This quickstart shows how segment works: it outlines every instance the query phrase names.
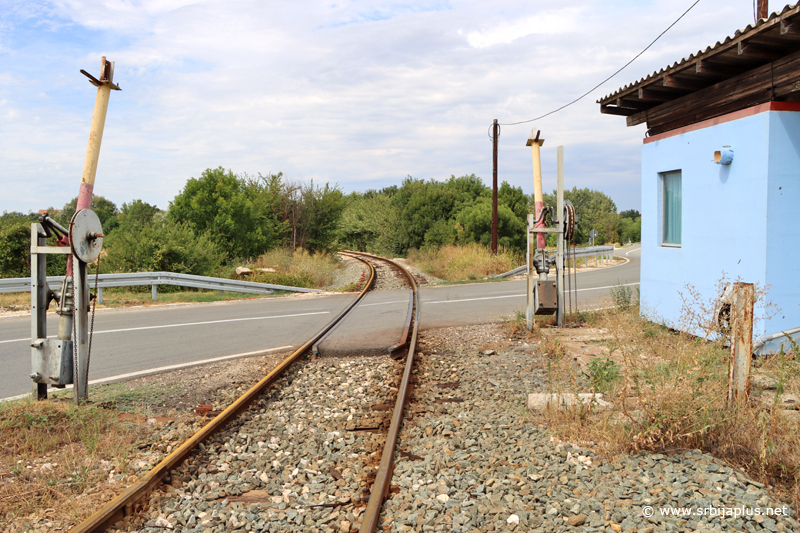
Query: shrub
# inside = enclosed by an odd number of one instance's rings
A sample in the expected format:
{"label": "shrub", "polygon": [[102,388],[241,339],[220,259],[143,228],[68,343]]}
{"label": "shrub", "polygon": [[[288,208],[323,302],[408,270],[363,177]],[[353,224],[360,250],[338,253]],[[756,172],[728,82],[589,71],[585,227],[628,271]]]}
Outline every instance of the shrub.
{"label": "shrub", "polygon": [[137,225],[118,229],[105,242],[107,253],[101,260],[102,270],[106,272],[148,272],[163,271],[199,275],[217,275],[222,264],[224,255],[214,241],[206,234],[198,235],[186,224],[173,224],[163,220],[156,220],[148,224]]}

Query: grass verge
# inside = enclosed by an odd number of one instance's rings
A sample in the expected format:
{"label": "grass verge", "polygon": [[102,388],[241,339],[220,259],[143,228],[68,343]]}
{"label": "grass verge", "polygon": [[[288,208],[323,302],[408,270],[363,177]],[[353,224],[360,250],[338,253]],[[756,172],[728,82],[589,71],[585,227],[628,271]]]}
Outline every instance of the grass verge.
{"label": "grass verge", "polygon": [[487,247],[475,243],[461,246],[449,245],[435,250],[419,251],[413,250],[409,252],[407,260],[414,266],[425,272],[447,281],[477,280],[482,279],[490,275],[504,273],[524,263],[524,258],[507,250],[501,250],[494,256]]}
{"label": "grass verge", "polygon": [[21,400],[13,402],[0,403],[0,524],[5,531],[9,524],[33,512],[48,509],[53,519],[80,520],[94,510],[85,507],[79,495],[114,475],[127,473],[129,466],[128,458],[133,454],[140,431],[127,424],[121,423],[116,412],[92,406],[77,407],[67,402]]}
{"label": "grass verge", "polygon": [[608,356],[595,358],[582,368],[577,368],[572,358],[552,346],[546,349],[551,367],[551,389],[555,392],[603,392],[612,407],[602,410],[590,405],[550,408],[544,415],[550,428],[561,437],[576,442],[589,442],[607,454],[699,449],[745,471],[756,480],[774,487],[781,498],[800,509],[800,428],[798,412],[781,409],[783,398],[800,395],[800,362],[797,357],[797,346],[793,351],[755,360],[752,396],[746,404],[728,406],[727,395],[729,350],[721,340],[712,342],[649,322],[640,317],[635,294],[618,291],[614,296],[616,307],[593,315],[594,326],[608,333],[603,341]]}

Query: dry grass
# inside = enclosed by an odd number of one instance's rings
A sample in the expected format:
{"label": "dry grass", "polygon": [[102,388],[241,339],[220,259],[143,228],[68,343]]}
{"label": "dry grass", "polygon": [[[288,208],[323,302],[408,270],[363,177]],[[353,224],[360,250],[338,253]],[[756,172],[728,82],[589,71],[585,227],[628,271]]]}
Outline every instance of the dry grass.
{"label": "dry grass", "polygon": [[745,405],[728,406],[727,395],[729,351],[721,341],[711,342],[657,325],[640,318],[638,305],[597,314],[597,326],[609,331],[610,339],[606,341],[610,354],[607,359],[594,359],[587,368],[575,369],[569,356],[554,364],[559,370],[553,372],[552,388],[565,392],[586,392],[588,388],[603,392],[614,407],[604,411],[588,406],[552,409],[545,413],[549,427],[565,438],[594,444],[609,455],[654,450],[700,449],[745,470],[755,479],[773,486],[798,509],[800,502],[800,433],[797,418],[778,408],[780,394],[800,392],[800,364],[793,353],[778,355],[754,362],[754,372],[767,377],[776,388],[763,390],[755,386],[750,401]]}
{"label": "dry grass", "polygon": [[77,407],[67,402],[39,402],[24,400],[0,404],[0,521],[3,530],[13,522],[18,525],[32,512],[44,512],[49,520],[75,522],[84,518],[96,509],[82,505],[82,495],[87,491],[107,490],[110,494],[109,498],[122,489],[105,485],[110,473],[125,474],[128,469],[128,457],[133,453],[138,432],[119,421],[116,413],[92,406]]}
{"label": "dry grass", "polygon": [[448,245],[437,250],[421,251],[409,251],[408,260],[415,266],[425,272],[442,279],[450,281],[477,280],[492,275],[506,272],[524,263],[524,259],[520,256],[507,250],[500,250],[497,255],[493,256],[488,248],[475,243],[459,246]]}
{"label": "dry grass", "polygon": [[[302,249],[293,251],[286,249],[274,249],[260,256],[253,264],[248,266],[254,270],[254,275],[247,279],[251,281],[309,288],[317,288],[322,289],[333,284],[341,264],[336,256],[323,252],[319,252],[312,255]],[[277,271],[273,273],[257,271],[261,268],[271,268]]]}

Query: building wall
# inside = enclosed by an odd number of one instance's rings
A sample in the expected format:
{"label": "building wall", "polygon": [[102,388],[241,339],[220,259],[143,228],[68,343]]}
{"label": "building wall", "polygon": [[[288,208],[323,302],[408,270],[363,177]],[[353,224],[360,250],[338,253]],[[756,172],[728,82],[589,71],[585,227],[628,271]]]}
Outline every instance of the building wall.
{"label": "building wall", "polygon": [[767,208],[767,253],[766,280],[770,287],[770,295],[773,301],[781,307],[780,313],[768,322],[768,334],[800,327],[800,112],[778,111],[770,113],[769,176]]}
{"label": "building wall", "polygon": [[[725,120],[715,120],[713,125],[671,136],[661,136],[656,140],[645,139],[642,154],[642,241],[641,296],[644,314],[652,319],[695,334],[701,333],[689,323],[682,309],[681,292],[688,299],[694,312],[700,312],[700,303],[707,305],[719,296],[718,283],[723,278],[763,284],[767,282],[768,194],[767,173],[772,156],[776,159],[775,169],[783,156],[769,149],[773,111],[768,111],[749,116]],[[680,248],[662,247],[660,231],[661,195],[659,173],[682,170],[682,243]],[[713,159],[714,151],[728,145],[734,149],[734,159],[731,165],[717,165]],[[764,334],[766,324],[761,320],[755,333],[757,337]],[[690,295],[686,285],[691,285],[698,292],[700,301]],[[775,223],[786,214],[776,214]],[[757,318],[764,314],[756,309]],[[776,271],[777,278],[785,273]]]}

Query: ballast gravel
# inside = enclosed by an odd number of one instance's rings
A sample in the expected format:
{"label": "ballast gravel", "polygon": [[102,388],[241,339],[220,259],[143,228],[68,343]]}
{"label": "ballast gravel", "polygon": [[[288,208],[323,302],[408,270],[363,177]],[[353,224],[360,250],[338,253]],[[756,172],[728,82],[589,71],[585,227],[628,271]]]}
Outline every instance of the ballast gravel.
{"label": "ballast gravel", "polygon": [[[445,531],[449,532],[500,531],[550,532],[571,531],[595,532],[796,531],[799,525],[792,517],[755,515],[754,509],[792,513],[789,507],[772,499],[763,486],[696,449],[673,454],[642,454],[605,462],[588,450],[555,440],[524,409],[528,392],[547,392],[547,365],[521,342],[506,342],[500,350],[488,349],[480,330],[499,332],[500,325],[450,329],[449,336],[460,339],[455,350],[447,336],[431,333],[424,337],[416,363],[417,384],[410,410],[414,417],[403,426],[398,447],[406,453],[397,459],[391,497],[384,504],[380,525],[384,531]],[[659,509],[692,509],[694,516],[664,517]],[[743,516],[720,516],[738,509]],[[468,347],[470,337],[476,338],[472,349]]]}
{"label": "ballast gravel", "polygon": [[401,365],[387,356],[356,359],[334,358],[303,362],[291,370],[253,404],[244,416],[204,443],[171,476],[171,489],[152,496],[145,513],[117,526],[122,531],[199,531],[221,532],[238,531],[349,531],[352,524],[358,523],[379,461],[384,439],[381,429],[391,410],[384,407],[394,402],[395,386]]}
{"label": "ballast gravel", "polygon": [[[547,361],[530,345],[505,333],[500,324],[425,331],[416,359],[414,389],[398,444],[391,490],[382,510],[379,531],[483,532],[487,531],[649,533],[663,532],[760,531],[784,532],[800,530],[795,518],[754,513],[778,509],[793,516],[793,511],[771,497],[764,486],[696,449],[669,454],[647,453],[606,461],[588,449],[554,439],[525,407],[528,392],[548,392]],[[379,458],[402,364],[385,357],[302,361],[252,406],[247,417],[205,443],[172,477],[170,488],[152,497],[142,516],[118,525],[125,531],[238,532],[283,531],[340,532],[358,531]],[[693,516],[662,516],[660,509],[691,509]],[[742,516],[724,516],[737,510]]]}

